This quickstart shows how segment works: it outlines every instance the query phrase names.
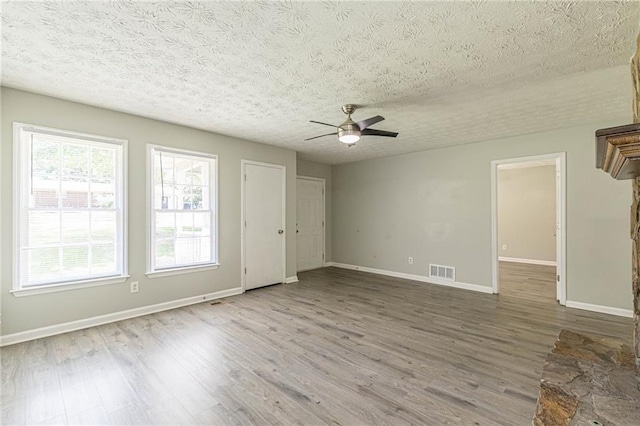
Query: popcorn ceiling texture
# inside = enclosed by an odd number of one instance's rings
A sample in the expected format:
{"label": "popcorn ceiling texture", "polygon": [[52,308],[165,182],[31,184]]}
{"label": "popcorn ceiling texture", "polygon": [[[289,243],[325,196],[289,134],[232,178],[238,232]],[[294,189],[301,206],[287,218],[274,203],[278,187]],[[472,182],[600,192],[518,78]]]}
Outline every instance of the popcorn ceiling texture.
{"label": "popcorn ceiling texture", "polygon": [[[634,2],[228,2],[62,2],[2,2],[2,85],[190,126],[296,150],[301,159],[334,164],[503,137],[560,127],[627,118],[630,102],[628,65],[638,24],[640,3]],[[401,132],[397,139],[366,137],[350,150],[331,137],[304,142],[304,138],[330,132],[330,128],[307,122],[312,119],[338,124],[345,119],[339,107],[346,102],[365,105],[353,115],[356,120],[379,114],[388,118],[373,128]]]}

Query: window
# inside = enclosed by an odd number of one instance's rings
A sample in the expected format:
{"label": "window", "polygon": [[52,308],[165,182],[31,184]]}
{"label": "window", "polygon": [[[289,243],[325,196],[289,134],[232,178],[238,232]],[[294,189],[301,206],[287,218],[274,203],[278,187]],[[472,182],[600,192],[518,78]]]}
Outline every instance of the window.
{"label": "window", "polygon": [[126,277],[125,232],[125,161],[126,141],[118,140],[23,124],[14,123],[16,167],[15,173],[15,229],[16,263],[14,291],[63,286],[97,281],[108,282],[112,279],[123,281]]}
{"label": "window", "polygon": [[215,155],[178,150],[149,144],[150,202],[149,274],[183,270],[185,268],[213,266],[217,265],[216,187],[217,159]]}

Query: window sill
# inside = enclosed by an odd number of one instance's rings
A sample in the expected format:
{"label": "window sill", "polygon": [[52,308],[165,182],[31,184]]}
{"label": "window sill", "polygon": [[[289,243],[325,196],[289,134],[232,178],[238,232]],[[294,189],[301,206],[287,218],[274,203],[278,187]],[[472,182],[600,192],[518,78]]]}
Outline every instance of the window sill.
{"label": "window sill", "polygon": [[183,267],[149,272],[145,273],[148,278],[157,278],[162,277],[182,274],[194,272],[199,272],[209,270],[213,270],[217,269],[221,265],[216,263],[217,264],[210,264],[193,266]]}
{"label": "window sill", "polygon": [[20,297],[64,291],[92,287],[123,283],[131,276],[128,275],[122,275],[124,276],[113,277],[68,283],[64,283],[49,285],[45,285],[37,287],[13,290],[9,291],[16,297]]}

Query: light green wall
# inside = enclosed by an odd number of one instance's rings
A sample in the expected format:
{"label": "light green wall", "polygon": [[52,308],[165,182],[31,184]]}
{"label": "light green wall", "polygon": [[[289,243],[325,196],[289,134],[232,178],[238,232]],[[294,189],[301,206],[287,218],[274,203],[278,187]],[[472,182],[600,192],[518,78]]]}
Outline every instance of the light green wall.
{"label": "light green wall", "polygon": [[[456,281],[491,287],[491,183],[490,162],[495,160],[567,151],[567,300],[626,309],[631,309],[631,270],[628,209],[631,201],[631,186],[629,182],[619,182],[594,167],[594,130],[622,123],[618,122],[589,125],[398,156],[333,166],[333,262],[343,263],[426,276],[429,263],[456,266]],[[408,256],[415,257],[413,266],[407,263]]]}
{"label": "light green wall", "polygon": [[[296,160],[295,152],[140,117],[2,87],[1,96],[2,133],[0,182],[2,191],[0,226],[2,335],[237,287],[240,283],[240,159],[247,159],[282,164],[287,167],[287,277],[296,274],[295,201],[296,174],[325,178],[327,195],[327,260],[426,276],[428,262],[456,266],[458,281],[491,287],[490,160],[567,151],[567,262],[568,300],[627,309],[631,308],[628,225],[629,183],[615,181],[594,166],[594,130],[621,123],[604,123],[335,166]],[[131,278],[127,283],[16,298],[9,293],[12,283],[12,125],[14,121],[126,139],[129,143],[129,267]],[[146,255],[146,151],[146,142],[214,153],[219,156],[220,269],[148,280],[145,275]],[[131,280],[140,280],[140,293],[129,294]],[[407,264],[407,256],[414,256],[414,265]]]}
{"label": "light green wall", "polygon": [[301,160],[297,160],[297,170],[298,176],[321,178],[325,180],[325,262],[330,262],[332,258],[332,175],[331,166],[324,164]]}
{"label": "light green wall", "polygon": [[[497,176],[498,186],[497,196],[498,206],[498,256],[535,260],[556,261],[556,174],[555,165],[507,170],[498,170]],[[505,244],[507,249],[502,249]]]}
{"label": "light green wall", "polygon": [[[149,119],[2,87],[2,123],[1,184],[2,194],[1,239],[2,263],[1,274],[2,331],[3,335],[189,297],[241,286],[240,218],[241,204],[241,158],[285,165],[287,176],[287,225],[287,277],[296,275],[296,240],[295,236],[296,194],[296,152]],[[14,121],[129,140],[128,192],[129,224],[128,243],[130,280],[125,283],[14,298],[9,292],[12,286],[12,168],[13,150],[12,125]],[[151,143],[217,154],[219,162],[219,269],[152,279],[146,279],[146,143]],[[140,281],[140,292],[135,294],[129,293],[129,281]]]}

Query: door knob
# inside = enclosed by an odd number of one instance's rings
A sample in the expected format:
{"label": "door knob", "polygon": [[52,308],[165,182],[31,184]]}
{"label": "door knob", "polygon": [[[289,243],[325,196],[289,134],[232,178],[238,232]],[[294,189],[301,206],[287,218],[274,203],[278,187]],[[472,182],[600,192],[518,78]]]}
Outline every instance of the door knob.
{"label": "door knob", "polygon": [[278,234],[283,234],[284,232],[284,230],[280,229],[278,230]]}

